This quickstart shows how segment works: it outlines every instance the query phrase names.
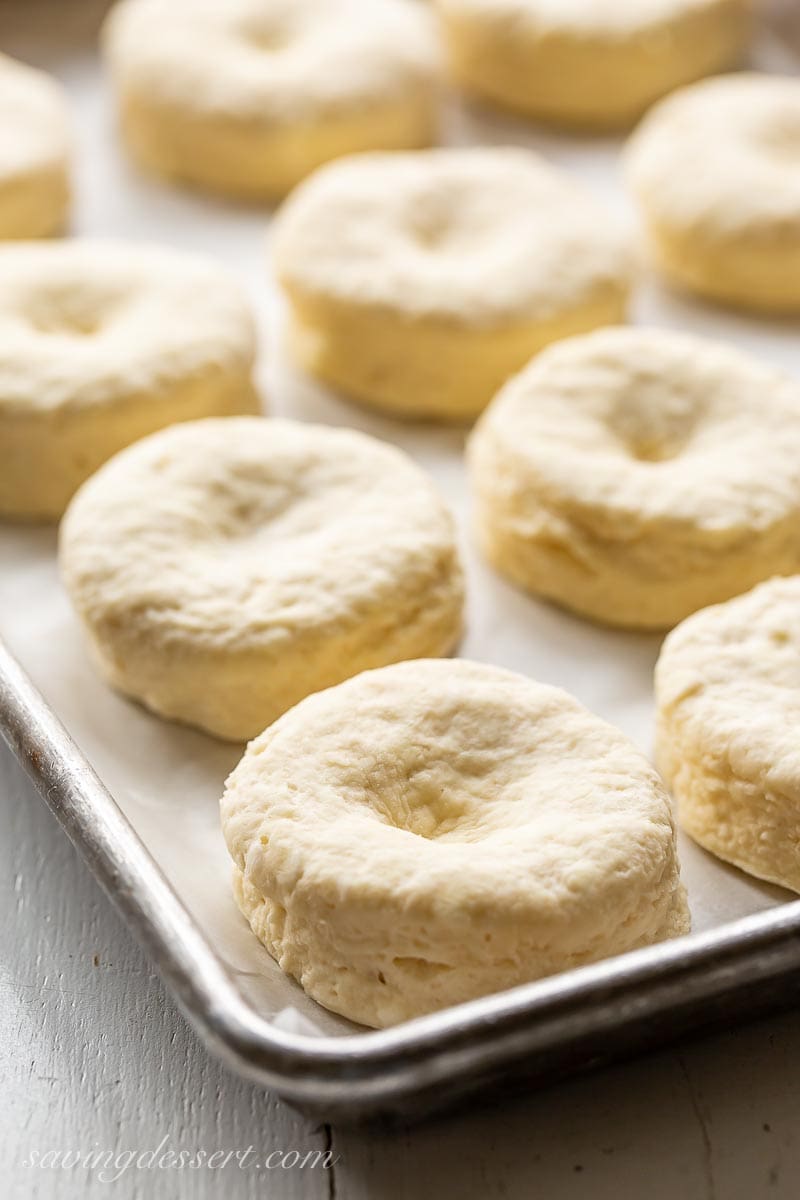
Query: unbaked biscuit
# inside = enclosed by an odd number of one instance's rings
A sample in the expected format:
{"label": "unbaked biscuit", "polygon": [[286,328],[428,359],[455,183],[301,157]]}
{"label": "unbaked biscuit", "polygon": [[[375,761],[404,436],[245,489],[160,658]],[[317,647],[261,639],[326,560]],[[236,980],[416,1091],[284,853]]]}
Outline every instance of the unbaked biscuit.
{"label": "unbaked biscuit", "polygon": [[519,148],[436,149],[417,153],[355,156],[321,169],[288,199],[276,221],[273,250],[277,274],[290,300],[291,316],[290,344],[296,361],[308,371],[366,404],[398,415],[456,420],[474,419],[504,380],[545,345],[559,338],[624,319],[630,280],[627,243],[603,211],[574,182],[531,152]]}
{"label": "unbaked biscuit", "polygon": [[283,969],[322,1005],[368,1026],[383,1026],[683,933],[690,927],[685,894],[681,886],[670,803],[662,782],[641,753],[621,734],[562,691],[490,666],[462,661],[416,661],[365,673],[302,702],[251,744],[227,783],[222,805],[223,830],[235,867],[235,897],[256,934]]}
{"label": "unbaked biscuit", "polygon": [[703,848],[757,877],[800,892],[800,752],[797,734],[800,723],[800,576],[776,578],[727,603],[703,610],[683,623],[667,637],[656,668],[658,711],[657,751],[659,764],[677,799],[681,825]]}
{"label": "unbaked biscuit", "polygon": [[282,196],[315,167],[335,157],[360,150],[412,148],[429,144],[436,136],[438,47],[430,14],[409,0],[212,0],[122,0],[111,13],[104,34],[104,44],[117,93],[123,136],[140,165],[161,175],[243,198],[272,199]]}
{"label": "unbaked biscuit", "polygon": [[112,454],[138,438],[173,422],[207,416],[257,412],[260,404],[251,377],[256,348],[255,324],[245,297],[235,280],[211,259],[151,246],[90,239],[75,241],[16,243],[0,247],[0,517],[50,519],[60,516],[76,488]]}
{"label": "unbaked biscuit", "polygon": [[530,591],[606,624],[652,629],[668,628],[698,608],[731,597],[773,574],[800,571],[800,384],[729,346],[664,330],[615,328],[566,341],[548,349],[500,392],[474,431],[468,449],[478,538],[486,556],[501,572]]}
{"label": "unbaked biscuit", "polygon": [[650,254],[667,279],[690,291],[719,302],[759,312],[782,314],[800,313],[800,172],[797,153],[800,146],[800,79],[759,74],[740,74],[709,80],[675,94],[656,107],[636,131],[626,151],[626,175],[639,206]]}
{"label": "unbaked biscuit", "polygon": [[470,93],[536,119],[590,129],[607,129],[631,124],[646,108],[671,90],[733,65],[740,57],[748,40],[751,0],[473,0],[435,0],[441,14],[453,77]]}
{"label": "unbaked biscuit", "polygon": [[69,171],[70,139],[66,97],[60,85],[49,76],[0,53],[0,238],[38,238],[60,232],[66,224],[70,198]]}
{"label": "unbaked biscuit", "polygon": [[402,451],[355,431],[256,418],[229,418],[180,424],[142,440],[112,459],[76,494],[61,525],[60,554],[63,580],[87,631],[97,664],[110,683],[160,714],[237,741],[252,737],[308,693],[338,682],[363,669],[411,657],[450,653],[462,632],[463,585],[452,519],[429,478]]}

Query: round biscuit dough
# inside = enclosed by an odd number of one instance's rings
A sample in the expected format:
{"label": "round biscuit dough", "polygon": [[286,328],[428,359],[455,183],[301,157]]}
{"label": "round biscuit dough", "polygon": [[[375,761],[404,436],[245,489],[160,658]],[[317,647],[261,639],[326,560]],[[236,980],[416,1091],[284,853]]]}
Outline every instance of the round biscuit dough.
{"label": "round biscuit dough", "polygon": [[800,576],[772,579],[740,597],[699,612],[676,628],[666,639],[655,671],[658,708],[657,749],[659,765],[677,800],[681,824],[695,841],[722,859],[757,877],[800,893],[800,750],[796,734],[800,723]]}
{"label": "round biscuit dough", "polygon": [[69,167],[71,148],[66,97],[60,85],[46,74],[0,53],[0,239],[12,239],[45,237],[61,231],[66,224],[70,200]]}
{"label": "round biscuit dough", "polygon": [[235,896],[253,930],[282,968],[326,1007],[366,1025],[381,1027],[686,932],[690,921],[680,879],[670,801],[658,775],[629,740],[562,691],[488,665],[454,660],[409,662],[366,673],[304,701],[252,743],[227,782],[221,807],[223,831],[234,863]]}
{"label": "round biscuit dough", "polygon": [[415,148],[436,139],[439,51],[431,15],[409,0],[208,0],[121,0],[110,13],[103,39],[117,98],[123,136],[139,164],[159,175],[247,199],[278,199],[317,166],[341,155],[363,150]]}
{"label": "round biscuit dough", "polygon": [[537,120],[599,131],[630,125],[654,102],[674,89],[731,66],[741,58],[749,36],[751,0],[492,0],[437,0],[453,79],[469,93]]}
{"label": "round biscuit dough", "polygon": [[710,80],[680,91],[657,106],[635,132],[625,152],[625,169],[629,186],[639,206],[649,252],[659,270],[674,284],[713,301],[763,314],[800,314],[800,78],[741,73]]}
{"label": "round biscuit dough", "polygon": [[121,452],[84,485],[71,504],[62,524],[60,543],[62,578],[86,630],[100,672],[115,686],[158,713],[233,740],[249,739],[310,692],[335,684],[361,670],[411,657],[450,653],[462,633],[463,582],[451,517],[428,476],[398,449],[355,431],[258,418],[230,418],[187,423],[156,433]]}
{"label": "round biscuit dough", "polygon": [[291,308],[290,344],[296,361],[312,374],[368,405],[401,416],[468,421],[480,412],[503,381],[545,345],[560,338],[624,319],[630,280],[627,244],[602,210],[575,183],[530,151],[510,148],[472,148],[355,156],[321,169],[292,195],[278,215],[272,247],[276,270]]}
{"label": "round biscuit dough", "polygon": [[0,246],[0,515],[16,519],[56,519],[80,484],[113,454],[136,439],[174,422],[208,416],[259,412],[260,403],[251,378],[256,349],[255,323],[243,292],[229,273],[208,258],[150,246],[90,239],[73,241],[21,242]]}
{"label": "round biscuit dough", "polygon": [[546,351],[501,391],[474,430],[468,446],[477,536],[485,555],[503,574],[530,591],[606,624],[647,629],[666,629],[700,607],[730,598],[774,574],[800,571],[800,384],[731,347],[680,333],[646,328],[615,328],[562,342]]}

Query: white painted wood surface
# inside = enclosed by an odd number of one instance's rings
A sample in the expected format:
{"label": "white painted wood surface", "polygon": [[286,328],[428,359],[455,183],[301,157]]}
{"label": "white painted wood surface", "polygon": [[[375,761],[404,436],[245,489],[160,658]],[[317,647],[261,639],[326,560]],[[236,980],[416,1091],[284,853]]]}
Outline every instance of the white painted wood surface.
{"label": "white painted wood surface", "polygon": [[[6,749],[0,746],[0,1080],[0,1195],[11,1200],[114,1196],[116,1200],[267,1196],[272,1200],[428,1200],[798,1200],[800,1187],[800,1016],[787,1015],[501,1105],[412,1129],[381,1133],[326,1128],[299,1115],[260,1089],[238,1079],[210,1057],[186,1025],[110,905]],[[303,1155],[331,1144],[338,1160],[332,1170],[240,1167],[232,1160],[223,1169],[126,1169],[115,1182],[103,1182],[94,1171],[25,1166],[36,1151],[153,1151],[166,1137],[172,1150],[254,1150],[248,1162],[264,1162],[270,1153],[295,1149]]]}

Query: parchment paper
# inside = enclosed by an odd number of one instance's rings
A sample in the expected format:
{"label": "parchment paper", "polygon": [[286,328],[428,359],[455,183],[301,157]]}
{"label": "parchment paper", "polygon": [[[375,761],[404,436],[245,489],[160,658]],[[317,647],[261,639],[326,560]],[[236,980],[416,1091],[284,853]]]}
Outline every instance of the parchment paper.
{"label": "parchment paper", "polygon": [[[461,655],[501,665],[568,689],[598,714],[621,727],[647,753],[652,737],[652,673],[660,638],[605,631],[538,602],[507,585],[480,562],[471,546],[467,489],[462,459],[465,431],[401,423],[372,415],[291,372],[282,353],[282,307],[268,280],[266,264],[268,214],[185,193],[141,178],[125,160],[116,141],[110,97],[92,46],[53,50],[56,28],[41,21],[2,47],[57,73],[69,87],[74,104],[77,139],[75,233],[112,235],[210,252],[230,265],[246,283],[259,315],[261,334],[260,380],[269,412],[302,420],[357,427],[402,446],[432,472],[458,516],[469,583],[468,630]],[[92,672],[80,632],[57,578],[54,528],[0,525],[0,632],[86,754],[191,912],[261,1012],[285,1024],[328,1033],[353,1030],[349,1023],[323,1011],[284,976],[250,932],[230,896],[230,865],[219,828],[217,805],[224,781],[242,749],[160,720],[110,691]],[[618,175],[619,142],[570,139],[532,132],[519,123],[451,104],[446,117],[449,141],[529,144],[580,177],[607,207],[610,219],[634,224]],[[652,278],[641,278],[630,319],[729,339],[800,375],[798,324],[769,324],[712,310],[663,290]],[[786,901],[790,895],[722,865],[683,838],[680,853],[697,930]],[[786,69],[788,58],[774,46],[762,64]]]}

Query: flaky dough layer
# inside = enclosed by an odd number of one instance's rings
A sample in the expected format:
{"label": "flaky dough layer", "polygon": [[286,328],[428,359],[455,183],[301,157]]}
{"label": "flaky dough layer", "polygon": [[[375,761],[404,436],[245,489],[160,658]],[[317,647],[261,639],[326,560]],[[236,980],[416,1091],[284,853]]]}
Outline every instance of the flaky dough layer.
{"label": "flaky dough layer", "polygon": [[677,285],[723,304],[775,315],[800,313],[800,173],[797,167],[797,149],[800,144],[800,79],[759,74],[738,74],[707,80],[664,100],[645,119],[626,149],[626,174],[639,207],[650,253],[659,269]]}
{"label": "flaky dough layer", "polygon": [[231,275],[209,258],[145,245],[91,239],[0,245],[0,516],[49,520],[59,517],[79,485],[114,453],[138,438],[174,422],[208,416],[257,412],[260,404],[250,376],[256,352],[255,326],[245,295]]}
{"label": "flaky dough layer", "polygon": [[483,552],[502,573],[529,590],[606,624],[655,629],[669,627],[700,607],[731,597],[774,574],[800,571],[800,388],[794,380],[726,345],[664,330],[619,327],[564,341],[548,349],[501,391],[477,426],[467,446],[477,533]]}
{"label": "flaky dough layer", "polygon": [[276,271],[290,301],[292,320],[291,347],[302,367],[365,403],[401,415],[465,421],[476,416],[507,377],[550,341],[623,319],[630,284],[627,244],[605,214],[568,178],[530,151],[505,148],[436,149],[418,153],[354,156],[319,171],[290,198],[277,219],[273,248]]}
{"label": "flaky dough layer", "polygon": [[235,865],[235,897],[257,936],[281,965],[321,1004],[363,1024],[382,1026],[685,932],[690,923],[678,867],[669,799],[658,776],[628,740],[564,692],[493,667],[464,661],[416,661],[369,672],[305,700],[252,743],[228,781],[222,804],[222,828]]}
{"label": "flaky dough layer", "polygon": [[435,0],[442,17],[453,77],[470,93],[536,119],[599,130],[629,125],[665,93],[734,64],[743,52],[749,34],[751,0],[550,0]]}
{"label": "flaky dough layer", "polygon": [[800,751],[796,737],[800,721],[800,576],[772,579],[740,597],[697,613],[668,635],[655,670],[658,711],[657,751],[659,764],[678,801],[681,824],[697,842],[711,852],[755,876],[800,892]]}
{"label": "flaky dough layer", "polygon": [[66,223],[70,200],[69,165],[71,146],[66,97],[60,85],[44,73],[0,53],[0,126],[3,130],[0,145],[0,239],[44,237],[62,231]]}
{"label": "flaky dough layer", "polygon": [[470,93],[535,119],[600,131],[632,124],[645,109],[668,92],[733,65],[744,50],[750,30],[751,0],[478,0],[435,0],[443,22],[452,76]]}
{"label": "flaky dough layer", "polygon": [[430,479],[402,451],[355,431],[257,418],[231,418],[187,423],[145,438],[114,458],[79,490],[65,517],[59,538],[62,575],[102,673],[112,684],[159,713],[234,740],[250,738],[309,693],[336,683],[364,669],[411,657],[449,653],[461,634],[463,585],[452,520]]}
{"label": "flaky dough layer", "polygon": [[429,12],[409,0],[188,0],[123,0],[114,7],[104,31],[104,44],[117,94],[123,135],[137,160],[151,171],[195,185],[251,199],[277,199],[319,165],[341,155],[363,150],[413,148],[431,143],[436,130],[438,47]]}

